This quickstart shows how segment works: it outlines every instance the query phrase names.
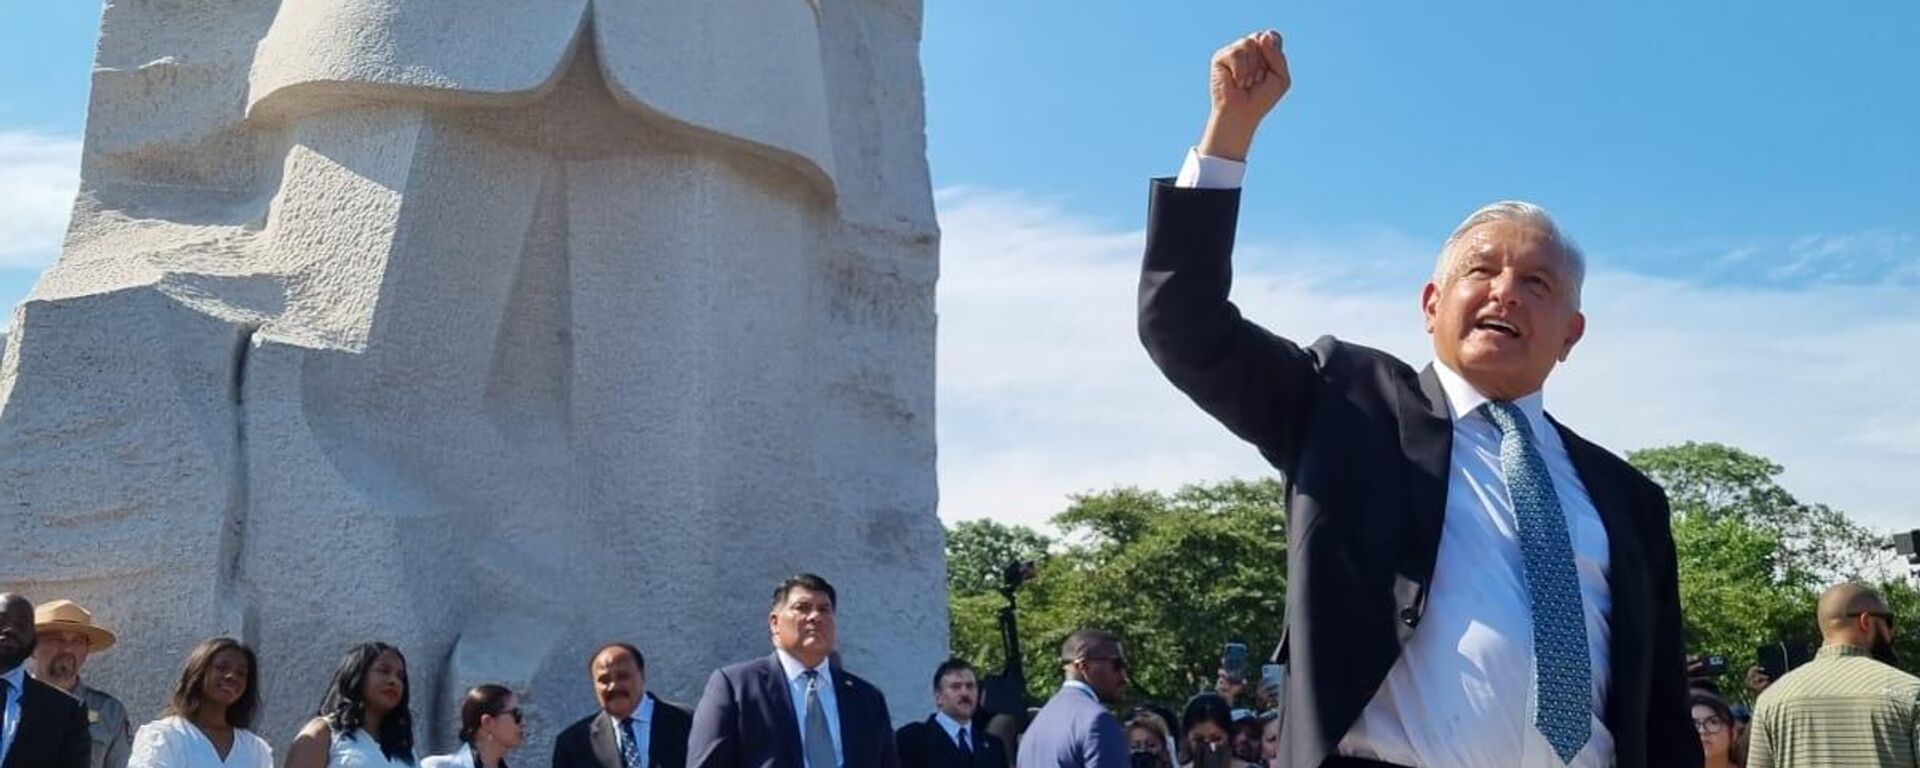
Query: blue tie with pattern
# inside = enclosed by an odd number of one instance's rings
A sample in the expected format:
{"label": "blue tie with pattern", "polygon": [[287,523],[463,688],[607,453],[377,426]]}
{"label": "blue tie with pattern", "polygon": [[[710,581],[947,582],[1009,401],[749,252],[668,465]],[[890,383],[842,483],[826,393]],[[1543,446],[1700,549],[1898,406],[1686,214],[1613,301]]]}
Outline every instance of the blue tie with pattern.
{"label": "blue tie with pattern", "polygon": [[1500,431],[1501,466],[1516,518],[1532,618],[1535,686],[1529,701],[1535,727],[1545,736],[1563,763],[1570,762],[1590,738],[1591,674],[1583,602],[1566,521],[1546,466],[1536,447],[1534,437],[1523,410],[1510,402],[1487,402],[1486,413]]}
{"label": "blue tie with pattern", "polygon": [[636,735],[634,731],[636,720],[630,717],[622,720],[620,731],[620,747],[622,759],[626,768],[645,768],[645,762],[639,751]]}

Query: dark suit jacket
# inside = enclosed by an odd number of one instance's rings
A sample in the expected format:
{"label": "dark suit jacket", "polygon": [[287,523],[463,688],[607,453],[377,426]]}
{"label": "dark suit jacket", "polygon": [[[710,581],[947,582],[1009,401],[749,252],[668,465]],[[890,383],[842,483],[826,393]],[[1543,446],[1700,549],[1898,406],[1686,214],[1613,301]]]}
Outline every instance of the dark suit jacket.
{"label": "dark suit jacket", "polygon": [[[552,763],[553,768],[623,768],[617,733],[618,722],[604,712],[597,712],[564,729],[555,739]],[[649,693],[655,704],[649,726],[648,742],[649,764],[652,768],[682,768],[686,763],[688,737],[691,725],[691,715],[684,707],[661,700]]]}
{"label": "dark suit jacket", "polygon": [[[721,668],[713,673],[695,710],[688,750],[688,765],[700,768],[799,768],[805,764],[801,736],[785,674],[776,656],[769,656]],[[832,668],[845,768],[899,768],[887,704],[879,689],[836,665]]]}
{"label": "dark suit jacket", "polygon": [[92,752],[92,742],[84,704],[59,689],[26,676],[19,700],[19,721],[15,729],[15,738],[0,768],[88,768]]}
{"label": "dark suit jacket", "polygon": [[[1228,299],[1239,190],[1181,189],[1159,179],[1152,187],[1146,251],[1139,291],[1139,334],[1152,359],[1176,386],[1284,473],[1288,489],[1289,576],[1283,646],[1292,662],[1280,748],[1289,766],[1319,767],[1369,702],[1423,617],[1445,515],[1452,432],[1447,400],[1431,367],[1420,372],[1386,353],[1325,337],[1305,348],[1246,321]],[[1701,759],[1686,700],[1675,562],[1665,493],[1631,466],[1555,422],[1565,446],[1607,529],[1610,552],[1612,688],[1602,718],[1615,739],[1618,767],[1699,766]]]}
{"label": "dark suit jacket", "polygon": [[998,737],[981,731],[978,722],[971,723],[967,729],[972,748],[971,758],[960,749],[957,743],[931,715],[927,720],[909,723],[896,731],[896,743],[902,768],[1006,768],[1008,762],[1004,746]]}

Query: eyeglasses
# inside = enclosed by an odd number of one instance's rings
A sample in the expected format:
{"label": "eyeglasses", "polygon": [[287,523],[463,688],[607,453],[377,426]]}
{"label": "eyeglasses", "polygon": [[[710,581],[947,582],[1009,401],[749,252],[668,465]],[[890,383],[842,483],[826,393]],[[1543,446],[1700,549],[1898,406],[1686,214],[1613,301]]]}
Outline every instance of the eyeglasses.
{"label": "eyeglasses", "polygon": [[495,715],[497,717],[510,716],[516,724],[524,724],[522,708],[517,707],[512,709],[503,711]]}
{"label": "eyeglasses", "polygon": [[1856,611],[1844,615],[1845,618],[1850,619],[1863,615],[1878,618],[1884,622],[1890,627],[1894,624],[1895,618],[1891,612],[1867,611]]}
{"label": "eyeglasses", "polygon": [[1075,661],[1080,663],[1099,662],[1109,662],[1116,671],[1125,671],[1129,668],[1125,657],[1083,657]]}
{"label": "eyeglasses", "polygon": [[1704,734],[1715,734],[1720,732],[1724,729],[1726,725],[1725,721],[1716,716],[1703,719],[1695,719],[1693,722],[1698,732]]}

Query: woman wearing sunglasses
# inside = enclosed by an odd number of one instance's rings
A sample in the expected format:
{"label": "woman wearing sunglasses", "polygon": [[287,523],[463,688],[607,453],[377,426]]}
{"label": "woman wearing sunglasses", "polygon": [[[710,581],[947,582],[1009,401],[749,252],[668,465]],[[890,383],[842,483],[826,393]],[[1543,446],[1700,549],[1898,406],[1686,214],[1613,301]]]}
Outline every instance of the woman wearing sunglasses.
{"label": "woman wearing sunglasses", "polygon": [[494,684],[483,684],[470,689],[461,708],[460,748],[451,754],[429,757],[422,761],[421,768],[507,768],[506,755],[524,742],[523,717],[516,695],[508,688]]}

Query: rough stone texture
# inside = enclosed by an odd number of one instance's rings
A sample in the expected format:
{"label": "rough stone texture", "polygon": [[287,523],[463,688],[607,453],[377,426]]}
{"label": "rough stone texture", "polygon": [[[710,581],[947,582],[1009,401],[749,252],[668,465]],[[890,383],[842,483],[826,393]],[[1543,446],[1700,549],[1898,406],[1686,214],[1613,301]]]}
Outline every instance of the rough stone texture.
{"label": "rough stone texture", "polygon": [[518,761],[539,763],[558,728],[593,709],[584,660],[604,640],[634,640],[648,653],[651,688],[690,703],[713,666],[767,651],[767,590],[782,574],[812,568],[841,587],[844,663],[884,686],[899,718],[924,709],[924,676],[945,654],[946,611],[934,474],[933,359],[937,235],[924,153],[917,0],[537,0],[113,0],[104,11],[79,197],[64,254],[14,313],[0,368],[0,511],[0,585],[39,598],[78,598],[121,634],[122,644],[89,664],[89,681],[122,696],[137,720],[157,715],[185,650],[212,634],[241,635],[263,654],[264,736],[284,747],[351,642],[382,638],[408,653],[422,751],[449,748],[461,690],[491,680],[525,691],[534,739]]}

